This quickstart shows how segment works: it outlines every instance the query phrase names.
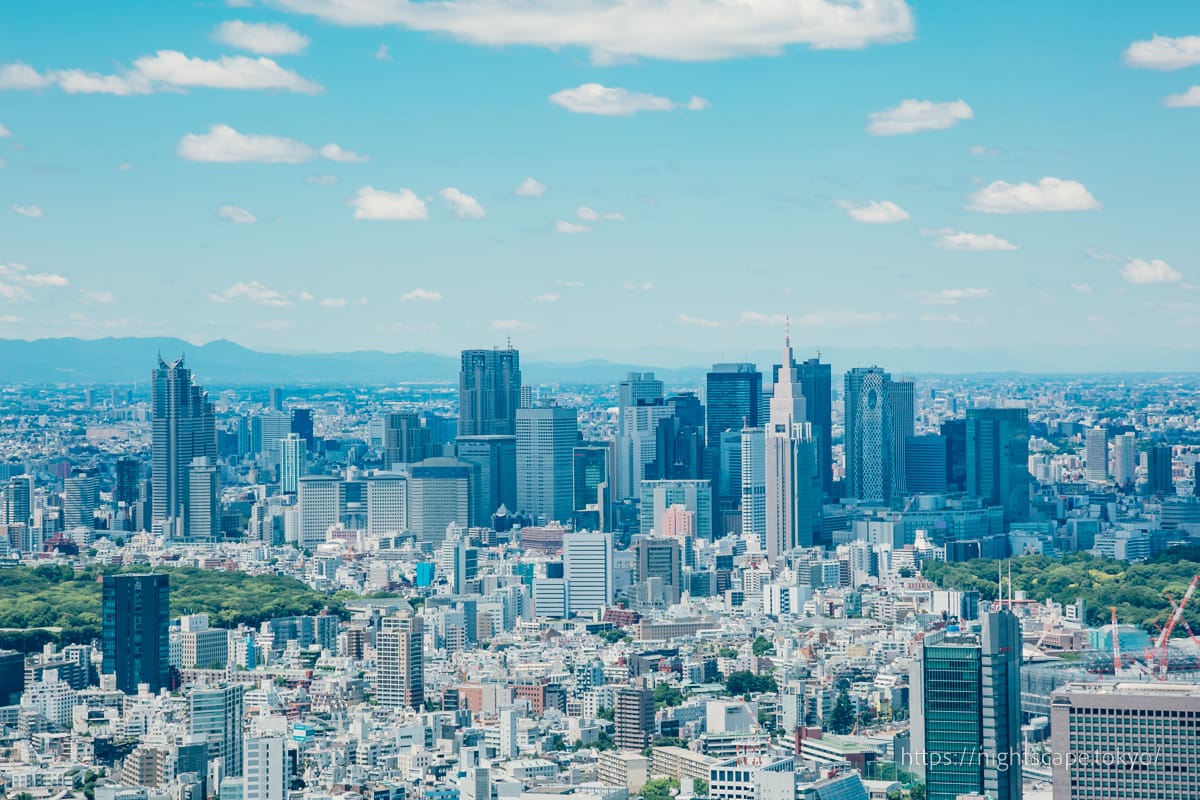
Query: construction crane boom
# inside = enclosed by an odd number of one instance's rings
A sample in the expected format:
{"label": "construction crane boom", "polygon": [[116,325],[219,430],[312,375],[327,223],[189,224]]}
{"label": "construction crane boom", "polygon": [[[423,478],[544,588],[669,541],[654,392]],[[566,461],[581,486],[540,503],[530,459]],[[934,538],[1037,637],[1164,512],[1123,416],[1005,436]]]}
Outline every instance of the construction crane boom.
{"label": "construction crane boom", "polygon": [[1182,618],[1187,604],[1191,598],[1200,582],[1200,575],[1195,575],[1180,602],[1175,608],[1167,623],[1163,628],[1156,646],[1158,653],[1157,662],[1158,676],[1159,680],[1166,680],[1169,669],[1169,659],[1168,644],[1174,629]]}

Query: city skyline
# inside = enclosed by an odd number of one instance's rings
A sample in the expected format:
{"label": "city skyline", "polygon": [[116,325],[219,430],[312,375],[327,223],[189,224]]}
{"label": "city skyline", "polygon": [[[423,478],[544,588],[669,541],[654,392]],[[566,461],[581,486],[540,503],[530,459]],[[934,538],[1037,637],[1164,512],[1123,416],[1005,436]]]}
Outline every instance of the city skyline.
{"label": "city skyline", "polygon": [[1191,154],[1200,59],[1194,55],[1200,9],[1177,6],[1088,8],[1088,37],[1075,37],[1080,6],[1002,9],[902,2],[762,4],[733,25],[718,5],[684,1],[659,14],[639,0],[606,17],[597,3],[444,4],[441,17],[417,4],[280,0],[264,4],[174,8],[119,27],[105,10],[77,4],[68,15],[31,3],[10,4],[0,15],[0,242],[0,337],[175,335],[195,342],[225,338],[273,351],[387,350],[447,353],[519,335],[527,353],[589,353],[601,332],[611,352],[628,354],[646,346],[732,360],[770,338],[790,313],[801,348],[953,347],[1007,351],[1052,340],[1059,346],[1185,346],[1195,330],[1194,272],[1187,246],[1188,187],[1200,176]]}

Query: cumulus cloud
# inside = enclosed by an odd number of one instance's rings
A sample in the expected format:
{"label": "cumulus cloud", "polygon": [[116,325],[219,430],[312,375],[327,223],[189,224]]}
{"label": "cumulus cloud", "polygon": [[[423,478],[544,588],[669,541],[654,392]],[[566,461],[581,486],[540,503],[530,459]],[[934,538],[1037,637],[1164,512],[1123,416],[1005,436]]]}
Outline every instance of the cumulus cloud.
{"label": "cumulus cloud", "polygon": [[355,209],[354,218],[360,220],[385,221],[418,221],[428,219],[429,213],[425,202],[409,189],[403,188],[398,192],[378,190],[369,185],[359,188],[352,203]]}
{"label": "cumulus cloud", "polygon": [[7,138],[12,135],[10,130],[6,128],[3,124],[0,124],[0,138]]}
{"label": "cumulus cloud", "polygon": [[941,130],[953,127],[961,121],[973,119],[973,111],[969,105],[961,99],[949,102],[939,102],[905,99],[896,107],[870,113],[867,131],[874,136],[888,136],[908,134],[924,131]]}
{"label": "cumulus cloud", "polygon": [[34,205],[25,205],[13,203],[11,207],[14,213],[30,219],[39,219],[43,217],[44,213],[41,207]]}
{"label": "cumulus cloud", "polygon": [[295,164],[310,160],[315,156],[315,151],[308,144],[292,139],[270,135],[244,134],[227,125],[219,124],[211,126],[207,134],[187,134],[181,138],[177,151],[179,156],[190,161],[218,163],[231,163],[250,162]]}
{"label": "cumulus cloud", "polygon": [[235,20],[222,23],[213,33],[214,41],[233,47],[263,55],[283,55],[296,54],[304,51],[309,42],[308,38],[284,24],[253,23]]}
{"label": "cumulus cloud", "polygon": [[535,327],[531,324],[523,321],[512,319],[499,319],[492,321],[491,325],[492,329],[500,331],[531,330]]}
{"label": "cumulus cloud", "polygon": [[846,201],[839,201],[839,205],[848,212],[852,219],[857,222],[871,224],[889,224],[901,222],[909,219],[909,213],[891,201],[870,201],[864,205],[859,205]]}
{"label": "cumulus cloud", "polygon": [[642,292],[648,292],[656,290],[655,284],[651,282],[638,282],[628,281],[623,284],[623,288],[627,291]]}
{"label": "cumulus cloud", "polygon": [[634,92],[621,88],[607,87],[599,83],[587,83],[571,89],[564,89],[549,96],[550,101],[574,113],[608,116],[628,116],[644,111],[670,111],[681,109],[697,111],[705,109],[710,105],[706,99],[695,96],[685,102],[677,102],[668,98],[646,93]]}
{"label": "cumulus cloud", "polygon": [[270,288],[256,280],[247,282],[239,282],[234,284],[222,291],[209,293],[208,298],[213,302],[225,304],[243,302],[259,305],[278,307],[289,306],[294,303],[283,293]]}
{"label": "cumulus cloud", "polygon": [[234,205],[223,205],[219,207],[217,214],[219,218],[236,224],[251,224],[257,222],[257,218],[252,213],[245,209]]}
{"label": "cumulus cloud", "polygon": [[985,156],[1000,156],[1003,152],[1000,148],[979,144],[969,146],[968,151],[970,155],[978,157]]}
{"label": "cumulus cloud", "polygon": [[1122,277],[1128,282],[1134,284],[1170,284],[1179,283],[1182,279],[1182,274],[1161,259],[1146,260],[1138,258],[1129,260],[1121,269]]}
{"label": "cumulus cloud", "polygon": [[955,305],[963,300],[980,299],[992,296],[992,292],[985,288],[951,288],[935,291],[922,291],[917,293],[917,298],[921,303],[929,305]]}
{"label": "cumulus cloud", "polygon": [[344,298],[340,297],[332,297],[328,298],[325,298],[320,301],[320,305],[324,307],[334,308],[335,307],[344,307],[348,305],[348,301]]}
{"label": "cumulus cloud", "polygon": [[560,220],[555,222],[555,231],[561,234],[580,234],[590,232],[591,228],[589,226],[573,222]]}
{"label": "cumulus cloud", "polygon": [[112,74],[90,72],[79,69],[49,70],[41,73],[26,64],[10,64],[0,68],[0,89],[37,90],[55,86],[68,94],[105,94],[123,96],[150,94],[159,91],[177,91],[193,88],[208,88],[232,90],[274,90],[316,95],[324,91],[322,86],[280,66],[277,62],[267,57],[223,56],[214,60],[192,57],[175,50],[161,50],[153,54],[136,59],[131,68]]}
{"label": "cumulus cloud", "polygon": [[548,187],[531,177],[528,177],[513,190],[515,195],[523,197],[540,197],[548,191]]}
{"label": "cumulus cloud", "polygon": [[1183,93],[1170,95],[1164,98],[1163,105],[1170,108],[1179,108],[1200,107],[1200,84],[1192,87]]}
{"label": "cumulus cloud", "polygon": [[958,231],[951,229],[942,229],[934,231],[923,231],[924,234],[935,237],[935,245],[940,248],[953,251],[977,252],[998,251],[1014,251],[1020,249],[1018,245],[996,235],[989,233],[981,234]]}
{"label": "cumulus cloud", "polygon": [[31,271],[27,265],[16,263],[0,263],[0,302],[13,303],[22,303],[31,302],[34,298],[30,290],[37,290],[47,288],[63,288],[70,285],[68,278],[60,274]]}
{"label": "cumulus cloud", "polygon": [[369,161],[369,156],[344,149],[335,143],[330,143],[321,147],[320,152],[321,156],[329,160],[341,163],[365,163]]}
{"label": "cumulus cloud", "polygon": [[576,214],[578,218],[587,222],[603,221],[620,221],[624,220],[623,214],[617,212],[601,213],[587,206],[581,206],[576,209]]}
{"label": "cumulus cloud", "polygon": [[1004,181],[995,181],[977,192],[970,197],[967,208],[985,213],[1008,214],[1094,210],[1100,209],[1101,205],[1081,182],[1050,177],[1045,177],[1035,184],[1026,182],[1011,184]]}
{"label": "cumulus cloud", "polygon": [[343,25],[363,26],[396,25],[418,31],[445,34],[470,43],[487,46],[523,45],[553,49],[576,47],[590,51],[594,63],[606,64],[640,58],[683,61],[708,61],[740,57],[782,54],[788,46],[806,45],[815,49],[860,49],[872,44],[908,41],[914,34],[913,14],[904,0],[760,0],[754,3],[712,2],[708,0],[676,0],[668,4],[655,0],[628,0],[616,4],[603,0],[446,0],[434,4],[417,0],[270,0],[274,5]]}
{"label": "cumulus cloud", "polygon": [[560,298],[560,294],[549,292],[534,296],[530,299],[534,302],[547,303],[559,302]]}
{"label": "cumulus cloud", "polygon": [[1090,294],[1093,292],[1093,288],[1088,282],[1080,282],[1078,283],[1072,283],[1071,288],[1076,292],[1082,294]]}
{"label": "cumulus cloud", "polygon": [[1200,36],[1187,36],[1175,38],[1155,35],[1151,39],[1132,42],[1124,53],[1124,61],[1129,67],[1171,71],[1200,64]]}
{"label": "cumulus cloud", "polygon": [[433,302],[442,300],[442,294],[438,292],[422,288],[414,288],[414,289],[402,295],[400,299],[404,302],[419,301]]}
{"label": "cumulus cloud", "polygon": [[714,320],[681,313],[676,320],[682,325],[691,327],[714,328],[720,328],[722,324]]}
{"label": "cumulus cloud", "polygon": [[382,61],[391,61],[392,59],[390,54],[388,44],[381,44],[375,52],[373,57],[377,60]]}
{"label": "cumulus cloud", "polygon": [[463,219],[481,219],[486,216],[486,211],[478,201],[472,196],[464,193],[455,187],[448,187],[440,190],[439,195],[446,203],[454,215]]}

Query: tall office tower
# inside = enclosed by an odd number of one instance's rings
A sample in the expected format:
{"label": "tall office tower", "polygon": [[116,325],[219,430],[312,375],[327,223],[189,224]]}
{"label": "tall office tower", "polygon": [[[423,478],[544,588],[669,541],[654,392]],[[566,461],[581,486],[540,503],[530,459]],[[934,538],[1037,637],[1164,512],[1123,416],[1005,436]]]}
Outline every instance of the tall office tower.
{"label": "tall office tower", "polygon": [[474,500],[475,505],[474,518],[484,525],[502,506],[511,512],[517,510],[517,436],[460,436],[454,441],[458,459],[478,466],[480,490]]}
{"label": "tall office tower", "polygon": [[606,442],[591,442],[575,446],[572,452],[573,496],[574,526],[576,530],[593,530],[606,531],[611,529],[611,498],[613,486],[613,446]]}
{"label": "tall office tower", "polygon": [[243,800],[286,800],[290,784],[289,761],[287,754],[287,740],[282,736],[249,736],[244,739],[243,773],[244,783]]}
{"label": "tall office tower", "polygon": [[422,426],[419,415],[414,412],[393,412],[383,416],[383,461],[385,469],[393,469],[397,465],[413,464],[441,453],[435,453],[430,443],[431,437],[430,430]]}
{"label": "tall office tower", "polygon": [[377,535],[401,533],[408,530],[408,490],[406,477],[396,473],[376,473],[367,479],[367,530],[369,535]]}
{"label": "tall office tower", "polygon": [[672,605],[679,602],[682,583],[682,547],[679,539],[654,537],[638,539],[635,546],[636,558],[635,582],[641,584],[654,580],[661,582],[666,602]]}
{"label": "tall office tower", "polygon": [[897,494],[895,439],[890,375],[878,367],[851,369],[845,376],[845,425],[846,497],[875,502],[886,501]]}
{"label": "tall office tower", "polygon": [[268,405],[271,411],[279,412],[283,412],[283,389],[280,387],[272,387],[269,391]]}
{"label": "tall office tower", "polygon": [[655,704],[653,692],[647,689],[629,688],[620,688],[617,693],[614,715],[615,731],[615,743],[618,749],[640,751],[648,745],[654,733]]}
{"label": "tall office tower", "polygon": [[819,356],[794,364],[795,376],[805,398],[806,420],[812,424],[814,437],[818,440],[820,473],[823,492],[825,496],[832,496],[832,380],[831,365],[821,362]]}
{"label": "tall office tower", "polygon": [[1090,483],[1102,483],[1107,481],[1108,475],[1108,429],[1096,427],[1086,430],[1085,447],[1085,478]]}
{"label": "tall office tower", "polygon": [[221,537],[221,513],[219,475],[217,467],[210,458],[201,456],[193,459],[188,471],[188,501],[185,520],[184,535],[189,541],[204,542],[214,542]]}
{"label": "tall office tower", "polygon": [[290,432],[298,435],[305,443],[306,449],[315,449],[315,437],[313,419],[313,413],[311,408],[292,408],[291,413],[291,423]]}
{"label": "tall office tower", "polygon": [[517,411],[517,510],[528,514],[536,520],[568,522],[573,515],[572,496],[573,492],[572,457],[573,449],[579,441],[577,409],[558,406],[544,406],[535,408],[522,408]]}
{"label": "tall office tower", "polygon": [[197,456],[216,457],[216,436],[212,406],[205,391],[194,383],[192,372],[183,366],[183,357],[169,364],[160,357],[151,377],[152,444],[152,525],[162,524],[168,535],[177,535],[182,530],[188,493],[187,488],[188,467]]}
{"label": "tall office tower", "polygon": [[698,539],[711,540],[713,527],[713,505],[711,487],[707,480],[681,480],[677,481],[642,481],[639,509],[641,533],[646,534],[653,532],[663,533],[663,515],[674,506],[680,506],[695,514],[695,534]]}
{"label": "tall office tower", "polygon": [[947,443],[945,438],[936,434],[928,434],[920,436],[908,436],[905,445],[905,477],[906,491],[913,494],[920,493],[945,493],[947,489]]}
{"label": "tall office tower", "polygon": [[920,658],[914,662],[911,679],[911,749],[914,771],[923,776],[928,800],[952,800],[970,793],[984,794],[997,800],[1020,800],[1022,790],[1020,676],[1022,645],[1019,621],[1010,611],[983,612],[981,631],[972,634],[953,628],[927,635],[922,643]]}
{"label": "tall office tower", "polygon": [[265,463],[272,466],[277,465],[280,454],[279,442],[291,433],[291,416],[284,413],[269,413],[252,417],[250,423],[251,447],[252,452],[263,458]]}
{"label": "tall office tower", "polygon": [[1053,759],[1053,800],[1111,800],[1115,798],[1200,798],[1200,771],[1195,766],[1200,747],[1200,685],[1193,683],[1130,682],[1069,683],[1053,692],[1050,703],[1050,724]]}
{"label": "tall office tower", "polygon": [[694,394],[671,396],[665,403],[674,412],[659,421],[655,431],[655,459],[645,467],[644,479],[697,479],[704,477],[705,451],[703,408]]}
{"label": "tall office tower", "polygon": [[210,760],[221,759],[224,775],[236,777],[242,775],[244,695],[244,685],[240,683],[218,688],[193,688],[189,695],[189,732],[195,739],[206,743]]}
{"label": "tall office tower", "polygon": [[967,422],[965,418],[947,420],[941,423],[940,432],[946,443],[946,478],[947,490],[951,492],[965,492],[967,480]]}
{"label": "tall office tower", "polygon": [[758,541],[760,548],[766,550],[766,449],[765,430],[761,427],[748,427],[741,430],[741,531],[743,538],[752,538]]}
{"label": "tall office tower", "polygon": [[572,532],[564,535],[563,544],[565,575],[568,587],[568,612],[573,615],[587,616],[601,612],[612,603],[614,589],[613,546],[611,533],[599,533]]}
{"label": "tall office tower", "polygon": [[306,445],[305,440],[298,434],[293,432],[288,434],[285,438],[279,440],[280,454],[279,462],[280,466],[280,491],[284,494],[295,494],[298,490],[298,482],[304,472]]}
{"label": "tall office tower", "polygon": [[66,531],[79,526],[90,528],[95,526],[94,514],[99,506],[99,479],[93,470],[76,470],[74,474],[64,480],[63,515],[63,526]]}
{"label": "tall office tower", "polygon": [[900,379],[891,381],[888,388],[893,414],[893,455],[895,463],[895,477],[894,494],[904,494],[909,491],[905,485],[906,469],[906,457],[905,446],[908,438],[915,435],[915,386],[911,380]]}
{"label": "tall office tower", "polygon": [[1156,444],[1149,449],[1147,462],[1148,468],[1147,476],[1149,493],[1153,495],[1175,495],[1175,488],[1173,474],[1173,456],[1171,446],[1166,444]]}
{"label": "tall office tower", "polygon": [[499,742],[498,757],[502,760],[510,760],[518,757],[520,750],[517,738],[519,716],[517,710],[512,708],[507,708],[500,711],[499,720]]}
{"label": "tall office tower", "polygon": [[168,685],[169,659],[169,577],[165,574],[142,574],[124,573],[104,576],[102,582],[102,673],[115,674],[116,688],[127,694],[137,694],[139,684],[147,684],[153,693]]}
{"label": "tall office tower", "polygon": [[1127,432],[1113,437],[1113,478],[1115,483],[1125,491],[1131,491],[1134,485],[1136,472],[1136,462],[1137,454],[1135,433]]}
{"label": "tall office tower", "polygon": [[746,427],[755,427],[761,424],[757,414],[761,406],[762,386],[762,375],[753,363],[716,363],[706,377],[707,439],[710,443],[717,441],[720,433],[726,430],[740,430]]}
{"label": "tall office tower", "polygon": [[306,549],[313,549],[325,542],[328,529],[339,522],[343,503],[343,482],[340,477],[329,475],[305,475],[298,480],[297,504],[299,508],[299,526],[297,546]]}
{"label": "tall office tower", "polygon": [[468,546],[467,529],[454,526],[448,532],[439,549],[438,554],[440,572],[446,577],[452,594],[465,594],[468,590],[466,584],[468,580],[476,576],[478,569],[478,551]]}
{"label": "tall office tower", "polygon": [[643,404],[652,404],[663,399],[664,395],[664,389],[663,382],[655,378],[654,373],[631,373],[618,385],[618,430],[624,429],[623,423],[626,409],[632,407]]}
{"label": "tall office tower", "polygon": [[1028,468],[1028,413],[1026,409],[1014,408],[968,408],[966,423],[967,435],[967,473],[966,490],[969,495],[980,498],[989,504],[1003,506],[1005,525],[1029,520],[1030,501],[1029,497],[1030,475]]}
{"label": "tall office tower", "polygon": [[[817,442],[813,436],[812,425],[806,421],[806,402],[793,368],[789,366],[779,372],[770,401],[769,416],[764,435],[765,533],[767,559],[773,564],[796,547],[807,547],[820,542],[822,504]],[[789,365],[793,362],[789,335],[785,340],[783,364]]]}
{"label": "tall office tower", "polygon": [[479,469],[477,465],[451,458],[431,458],[412,466],[408,482],[408,505],[409,527],[416,535],[418,542],[438,544],[445,538],[447,528],[451,523],[464,527],[480,524],[474,517],[473,511],[475,494],[479,489]]}
{"label": "tall office tower", "polygon": [[33,479],[30,475],[17,475],[9,478],[4,495],[3,514],[3,521],[7,524],[28,524],[32,515]]}
{"label": "tall office tower", "polygon": [[516,411],[520,404],[521,376],[518,351],[508,345],[507,349],[477,350],[462,351],[459,394],[460,414],[458,424],[458,436],[495,435],[516,435]]}
{"label": "tall office tower", "polygon": [[25,656],[22,652],[7,650],[0,650],[0,707],[15,706],[20,705],[21,699],[25,684]]}
{"label": "tall office tower", "polygon": [[377,638],[377,679],[376,694],[379,704],[388,708],[406,708],[422,711],[425,701],[424,690],[423,655],[424,641],[423,618],[408,611],[383,618]]}
{"label": "tall office tower", "polygon": [[646,478],[646,469],[655,459],[657,452],[657,429],[660,421],[673,415],[673,409],[660,398],[654,399],[639,399],[634,406],[620,406],[620,421],[617,436],[617,463],[618,491],[614,499],[622,500],[638,497],[641,482]]}
{"label": "tall office tower", "polygon": [[118,506],[122,504],[131,509],[139,499],[139,486],[141,479],[141,462],[134,458],[121,458],[115,462],[114,477],[113,502]]}

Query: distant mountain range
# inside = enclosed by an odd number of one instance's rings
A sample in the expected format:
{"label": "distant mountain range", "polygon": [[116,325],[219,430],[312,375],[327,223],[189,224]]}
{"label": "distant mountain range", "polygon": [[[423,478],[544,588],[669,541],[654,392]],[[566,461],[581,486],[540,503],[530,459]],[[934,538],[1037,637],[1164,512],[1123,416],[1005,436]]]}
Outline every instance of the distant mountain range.
{"label": "distant mountain range", "polygon": [[[177,338],[126,338],[91,339],[65,338],[32,340],[0,339],[0,383],[63,384],[138,384],[147,382],[158,353],[171,360],[183,354],[200,381],[208,386],[249,385],[309,385],[332,384],[394,385],[405,382],[458,382],[458,357],[432,353],[365,351],[338,353],[276,353],[256,351],[223,339],[198,346]],[[879,364],[898,374],[1030,372],[1085,373],[1131,373],[1200,372],[1200,350],[1193,348],[1148,348],[1138,345],[1074,347],[1024,345],[1005,350],[937,348],[828,348],[821,355],[839,373],[852,366]],[[699,383],[713,361],[753,361],[763,368],[780,360],[779,350],[767,350],[723,356],[650,348],[638,354],[639,362],[624,363],[594,357],[596,352],[559,350],[542,354],[523,353],[522,374],[527,383],[601,383],[618,381],[629,371],[652,371],[669,384]],[[810,354],[798,349],[798,359]]]}

